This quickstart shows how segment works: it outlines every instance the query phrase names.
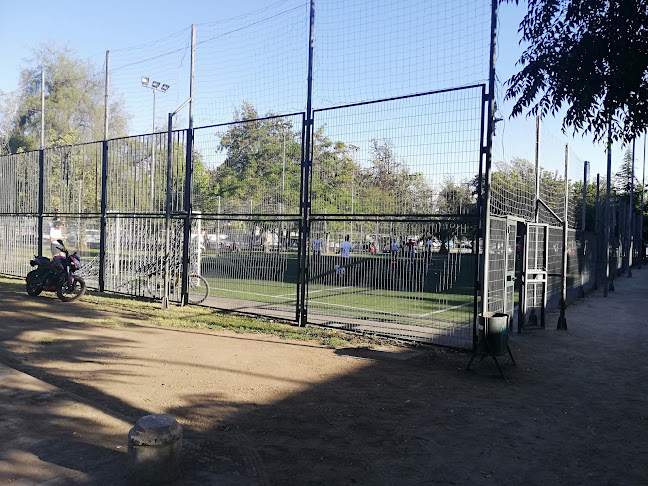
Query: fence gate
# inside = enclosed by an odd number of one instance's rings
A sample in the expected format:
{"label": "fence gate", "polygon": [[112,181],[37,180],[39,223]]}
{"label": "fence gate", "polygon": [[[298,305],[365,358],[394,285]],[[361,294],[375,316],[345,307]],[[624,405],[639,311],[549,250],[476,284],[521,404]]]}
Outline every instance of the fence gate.
{"label": "fence gate", "polygon": [[515,267],[516,261],[516,248],[517,226],[517,220],[507,217],[506,226],[506,238],[507,242],[505,248],[506,252],[505,281],[505,289],[504,312],[509,315],[509,326],[511,326],[513,321],[515,302],[515,291],[516,271]]}
{"label": "fence gate", "polygon": [[547,297],[547,259],[549,238],[548,237],[548,225],[533,223],[528,223],[523,254],[522,285],[518,324],[520,329],[532,327],[545,327],[545,312]]}

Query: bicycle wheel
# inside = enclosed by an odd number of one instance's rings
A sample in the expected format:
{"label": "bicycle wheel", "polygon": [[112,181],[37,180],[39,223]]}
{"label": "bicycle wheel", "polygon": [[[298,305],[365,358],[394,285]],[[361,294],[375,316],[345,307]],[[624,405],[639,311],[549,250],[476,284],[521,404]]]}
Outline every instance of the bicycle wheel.
{"label": "bicycle wheel", "polygon": [[203,302],[209,295],[210,290],[209,285],[205,278],[199,275],[195,274],[190,274],[189,279],[189,289],[188,302],[191,304],[199,304]]}
{"label": "bicycle wheel", "polygon": [[[164,278],[163,274],[154,273],[154,274],[149,275],[147,283],[147,290],[150,296],[157,299],[162,299],[164,296]],[[179,302],[181,286],[180,275],[176,273],[172,273],[169,278],[169,300]]]}
{"label": "bicycle wheel", "polygon": [[162,274],[154,273],[148,276],[146,289],[149,295],[154,298],[159,299],[163,298],[164,292],[164,279]]}

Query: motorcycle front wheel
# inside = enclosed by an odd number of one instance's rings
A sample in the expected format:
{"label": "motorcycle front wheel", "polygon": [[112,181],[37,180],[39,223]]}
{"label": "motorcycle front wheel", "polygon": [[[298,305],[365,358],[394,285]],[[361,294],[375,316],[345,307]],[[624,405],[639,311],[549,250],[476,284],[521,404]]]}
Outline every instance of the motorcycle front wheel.
{"label": "motorcycle front wheel", "polygon": [[60,283],[56,285],[56,293],[60,300],[64,302],[70,302],[76,300],[82,296],[83,296],[86,290],[86,284],[83,278],[73,275],[72,275],[67,283]]}
{"label": "motorcycle front wheel", "polygon": [[39,295],[42,291],[43,287],[37,274],[37,270],[33,270],[27,274],[26,279],[26,290],[29,295],[34,297]]}

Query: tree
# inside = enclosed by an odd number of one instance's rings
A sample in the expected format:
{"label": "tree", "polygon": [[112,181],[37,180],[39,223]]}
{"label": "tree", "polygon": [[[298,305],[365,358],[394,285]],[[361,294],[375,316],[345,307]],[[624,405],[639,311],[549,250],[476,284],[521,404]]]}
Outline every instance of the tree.
{"label": "tree", "polygon": [[[220,197],[220,212],[264,212],[299,213],[302,147],[300,127],[294,127],[289,119],[268,115],[261,117],[252,104],[244,103],[235,113],[236,122],[230,125],[225,132],[217,134],[220,139],[219,150],[225,153],[224,161],[218,167],[206,169],[206,174],[195,174],[197,209],[209,213],[217,212]],[[434,212],[433,190],[421,173],[411,174],[405,161],[398,158],[390,141],[374,139],[368,145],[369,162],[361,166],[355,159],[358,148],[341,140],[333,140],[327,136],[324,125],[313,130],[313,159],[310,195],[313,212],[328,214],[418,214]],[[336,231],[337,221],[328,225],[329,230]]]}
{"label": "tree", "polygon": [[290,122],[282,117],[265,117],[261,119],[255,107],[246,102],[235,113],[235,119],[237,123],[231,124],[227,130],[216,135],[220,138],[219,151],[226,153],[224,162],[216,168],[207,168],[207,181],[204,175],[200,174],[200,185],[196,186],[201,192],[198,198],[201,202],[200,209],[206,212],[218,212],[218,196],[223,199],[221,207],[222,212],[250,212],[250,204],[254,212],[298,212],[301,151],[301,139]]}
{"label": "tree", "polygon": [[0,89],[0,155],[4,155],[10,153],[9,140],[14,118],[18,104],[16,93],[4,93]]}
{"label": "tree", "polygon": [[518,61],[522,69],[508,80],[507,99],[516,99],[511,116],[517,116],[526,110],[533,115],[555,115],[563,107],[567,108],[563,123],[563,131],[570,126],[576,132],[591,133],[595,140],[607,140],[608,126],[611,125],[612,139],[629,142],[645,131],[648,124],[648,111],[643,108],[648,95],[648,5],[646,0],[563,0],[528,0],[528,11],[520,25],[521,41],[529,44]]}
{"label": "tree", "polygon": [[[443,188],[439,192],[437,204],[439,213],[445,215],[458,215],[469,214],[475,211],[476,207],[475,199],[471,191],[469,184],[457,184],[451,179],[445,179]],[[459,222],[447,221],[443,221],[437,225],[438,232],[437,235],[442,245],[439,251],[446,254],[449,250],[448,242],[453,239],[459,234],[460,228]]]}
{"label": "tree", "polygon": [[[23,69],[21,76],[20,96],[9,133],[8,142],[11,153],[38,149],[40,144],[41,116],[41,71],[45,70],[45,146],[68,145],[95,141],[104,139],[104,80],[103,73],[89,62],[77,58],[74,52],[67,48],[43,45],[35,50],[27,68]],[[109,132],[110,136],[120,136],[125,134],[128,117],[119,99],[111,104],[110,109]]]}
{"label": "tree", "polygon": [[633,184],[636,189],[639,185],[638,179],[637,179],[633,172],[632,148],[628,148],[624,154],[622,163],[618,171],[613,176],[613,186],[619,195],[628,195],[631,191]]}

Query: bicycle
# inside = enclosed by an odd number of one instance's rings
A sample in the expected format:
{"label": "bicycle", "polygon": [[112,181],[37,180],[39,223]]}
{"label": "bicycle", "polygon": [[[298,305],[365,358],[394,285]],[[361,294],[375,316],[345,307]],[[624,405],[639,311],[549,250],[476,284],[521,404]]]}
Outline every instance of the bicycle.
{"label": "bicycle", "polygon": [[[193,304],[200,304],[209,296],[210,288],[206,279],[197,273],[190,271],[188,281],[188,303]],[[157,268],[147,275],[147,290],[152,297],[161,299],[164,295],[164,270]],[[179,268],[179,262],[175,262],[175,265],[170,266],[169,285],[169,297],[180,294],[182,285],[182,274]]]}

